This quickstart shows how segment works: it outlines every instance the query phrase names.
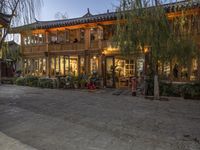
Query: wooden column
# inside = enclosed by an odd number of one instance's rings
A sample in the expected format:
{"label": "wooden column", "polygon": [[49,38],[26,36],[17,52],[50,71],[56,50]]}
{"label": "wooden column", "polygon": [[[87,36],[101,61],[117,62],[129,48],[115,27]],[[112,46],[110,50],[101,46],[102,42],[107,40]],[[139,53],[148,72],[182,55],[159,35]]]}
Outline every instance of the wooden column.
{"label": "wooden column", "polygon": [[90,28],[86,28],[85,31],[85,48],[87,51],[90,47]]}
{"label": "wooden column", "polygon": [[80,55],[78,55],[78,76],[80,76],[80,72],[81,68],[80,69],[81,65],[80,60]]}
{"label": "wooden column", "polygon": [[85,71],[87,75],[90,75],[90,55],[88,53],[85,57]]}
{"label": "wooden column", "polygon": [[98,58],[98,71],[100,76],[104,75],[102,73],[102,68],[103,64],[102,66],[103,59],[101,54]]}
{"label": "wooden column", "polygon": [[22,76],[26,75],[25,74],[24,60],[24,36],[25,35],[21,34],[21,43],[20,52],[22,55],[22,62],[21,66],[22,70]]}
{"label": "wooden column", "polygon": [[49,34],[46,30],[45,35],[45,44],[46,50],[45,50],[46,64],[46,76],[49,77],[50,77],[50,64],[49,51],[49,37],[48,39]]}

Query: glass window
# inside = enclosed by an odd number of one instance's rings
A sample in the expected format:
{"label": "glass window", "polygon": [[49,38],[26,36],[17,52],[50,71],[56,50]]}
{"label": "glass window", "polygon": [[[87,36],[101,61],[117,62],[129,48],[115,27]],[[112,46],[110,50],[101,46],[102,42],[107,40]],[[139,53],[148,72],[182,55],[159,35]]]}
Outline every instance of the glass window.
{"label": "glass window", "polygon": [[42,71],[43,75],[46,75],[46,60],[47,59],[43,58],[43,73]]}
{"label": "glass window", "polygon": [[39,75],[41,76],[46,75],[46,59],[44,58],[40,58],[39,61]]}
{"label": "glass window", "polygon": [[61,31],[59,31],[58,34],[58,42],[60,43],[64,43],[65,36],[65,32]]}
{"label": "glass window", "polygon": [[83,42],[85,41],[85,30],[84,29],[80,29],[80,41]]}
{"label": "glass window", "polygon": [[41,58],[39,58],[39,75],[42,76],[43,74],[43,59]]}
{"label": "glass window", "polygon": [[44,44],[44,35],[43,34],[39,34],[38,37],[38,43],[42,44],[43,42]]}
{"label": "glass window", "polygon": [[85,74],[85,61],[84,57],[81,57],[80,60],[80,72],[81,74]]}
{"label": "glass window", "polygon": [[49,39],[50,43],[56,43],[57,41],[57,33],[55,32],[51,32],[49,35]]}
{"label": "glass window", "polygon": [[78,58],[76,57],[70,57],[70,72],[72,75],[77,76],[78,74]]}
{"label": "glass window", "polygon": [[56,72],[56,75],[60,75],[60,63],[59,56],[57,56],[56,59],[56,70],[55,68]]}
{"label": "glass window", "polygon": [[118,77],[125,77],[126,76],[125,71],[125,60],[119,59],[115,59],[115,65],[116,69],[115,70],[117,78]]}
{"label": "glass window", "polygon": [[99,39],[98,38],[97,28],[91,28],[90,33],[90,39],[91,41],[95,41]]}
{"label": "glass window", "polygon": [[55,58],[53,56],[51,59],[51,76],[54,76],[55,74]]}
{"label": "glass window", "polygon": [[60,74],[63,75],[64,75],[64,65],[65,61],[64,63],[65,59],[64,61],[64,56],[60,56]]}
{"label": "glass window", "polygon": [[77,30],[70,30],[70,35],[69,39],[70,37],[70,42],[75,43],[79,42],[78,41],[77,32]]}
{"label": "glass window", "polygon": [[70,72],[69,60],[69,56],[65,56],[65,75],[68,75]]}
{"label": "glass window", "polygon": [[90,60],[90,69],[92,74],[99,72],[98,71],[98,58],[95,56],[93,56]]}

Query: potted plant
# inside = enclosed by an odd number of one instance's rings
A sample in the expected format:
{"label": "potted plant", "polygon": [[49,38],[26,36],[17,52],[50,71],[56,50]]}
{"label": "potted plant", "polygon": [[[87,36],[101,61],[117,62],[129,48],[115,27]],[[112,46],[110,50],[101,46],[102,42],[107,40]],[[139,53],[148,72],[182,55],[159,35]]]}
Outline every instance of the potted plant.
{"label": "potted plant", "polygon": [[75,89],[78,89],[79,85],[78,81],[78,77],[73,77],[73,84]]}

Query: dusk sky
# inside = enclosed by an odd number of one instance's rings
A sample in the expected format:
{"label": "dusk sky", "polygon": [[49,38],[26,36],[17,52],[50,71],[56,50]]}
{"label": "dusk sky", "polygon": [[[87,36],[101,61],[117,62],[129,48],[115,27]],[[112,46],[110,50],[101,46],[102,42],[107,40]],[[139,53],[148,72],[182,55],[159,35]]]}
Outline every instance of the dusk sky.
{"label": "dusk sky", "polygon": [[90,8],[90,12],[93,14],[104,13],[109,9],[110,11],[114,11],[116,6],[119,4],[119,0],[43,0],[43,6],[40,15],[40,17],[36,19],[43,20],[55,20],[55,14],[58,12],[65,13],[65,11],[68,15],[68,18],[80,17],[87,13],[87,8]]}

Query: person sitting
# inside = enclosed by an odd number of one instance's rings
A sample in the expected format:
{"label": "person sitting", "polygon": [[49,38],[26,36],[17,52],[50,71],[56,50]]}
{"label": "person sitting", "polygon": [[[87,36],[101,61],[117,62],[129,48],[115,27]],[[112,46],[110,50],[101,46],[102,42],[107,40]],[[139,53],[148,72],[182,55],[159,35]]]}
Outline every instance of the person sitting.
{"label": "person sitting", "polygon": [[77,43],[79,41],[77,40],[79,39],[75,38],[73,43]]}

